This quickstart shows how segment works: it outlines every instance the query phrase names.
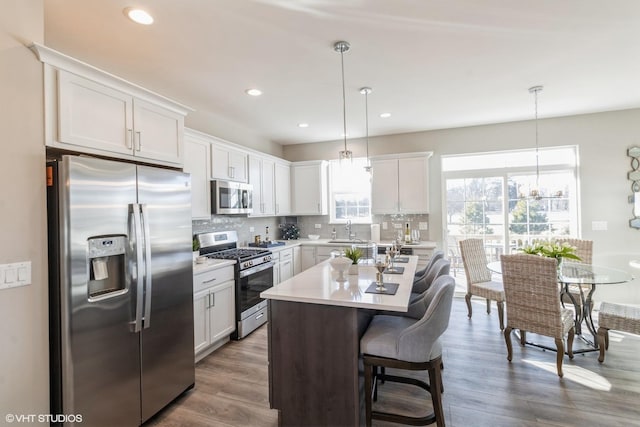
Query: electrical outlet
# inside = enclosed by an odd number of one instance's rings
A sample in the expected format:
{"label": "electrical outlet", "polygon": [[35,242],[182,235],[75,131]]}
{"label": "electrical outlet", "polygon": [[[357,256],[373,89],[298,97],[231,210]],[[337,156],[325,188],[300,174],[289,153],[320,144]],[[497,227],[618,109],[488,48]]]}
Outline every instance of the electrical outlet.
{"label": "electrical outlet", "polygon": [[420,229],[418,230],[428,230],[428,222],[419,222],[418,228]]}
{"label": "electrical outlet", "polygon": [[251,226],[249,228],[249,232],[253,232],[255,231],[255,227]]}
{"label": "electrical outlet", "polygon": [[387,230],[388,228],[388,223],[386,222],[382,222],[382,228],[383,230]]}
{"label": "electrical outlet", "polygon": [[315,224],[315,229],[321,229],[322,227],[322,225],[320,224]]}
{"label": "electrical outlet", "polygon": [[400,229],[402,228],[402,224],[397,223],[393,223],[393,228],[396,229]]}

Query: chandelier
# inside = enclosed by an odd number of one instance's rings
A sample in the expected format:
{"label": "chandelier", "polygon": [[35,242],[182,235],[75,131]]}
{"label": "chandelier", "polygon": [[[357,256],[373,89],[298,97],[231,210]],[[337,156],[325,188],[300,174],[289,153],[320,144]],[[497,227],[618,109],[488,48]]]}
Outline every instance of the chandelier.
{"label": "chandelier", "polygon": [[543,86],[540,85],[529,88],[530,93],[534,94],[535,106],[535,145],[536,167],[536,180],[535,185],[530,190],[529,197],[533,199],[538,200],[549,198],[558,198],[563,196],[563,190],[558,190],[547,196],[543,196],[540,186],[540,176],[539,145],[538,118],[538,93],[543,90]]}

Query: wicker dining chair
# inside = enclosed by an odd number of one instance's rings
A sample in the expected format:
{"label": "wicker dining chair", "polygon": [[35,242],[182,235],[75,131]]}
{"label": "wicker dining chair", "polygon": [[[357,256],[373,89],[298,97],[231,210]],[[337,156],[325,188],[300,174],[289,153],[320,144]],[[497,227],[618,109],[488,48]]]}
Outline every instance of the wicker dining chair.
{"label": "wicker dining chair", "polygon": [[487,267],[487,258],[482,239],[465,239],[460,242],[460,250],[467,280],[467,291],[465,298],[468,310],[468,317],[472,318],[471,296],[476,295],[486,299],[487,314],[491,313],[491,300],[496,301],[498,310],[500,329],[504,330],[504,289],[502,283],[497,281],[493,281],[491,273]]}
{"label": "wicker dining chair", "polygon": [[[588,264],[592,264],[593,250],[593,241],[589,240],[573,238],[556,238],[554,242],[561,244],[567,243],[576,248],[575,254],[581,259],[579,260],[570,260],[572,262]],[[570,285],[569,290],[570,296],[564,292],[564,287],[562,290],[561,302],[564,304],[574,304],[576,311],[576,319],[582,319],[582,296],[590,291],[590,285],[583,285],[581,291],[578,285]]]}
{"label": "wicker dining chair", "polygon": [[573,341],[575,333],[575,324],[571,310],[563,308],[560,303],[560,298],[557,288],[557,262],[554,258],[550,258],[527,254],[501,255],[502,272],[506,303],[508,308],[507,321],[504,333],[508,354],[507,358],[511,363],[513,352],[511,342],[511,333],[513,329],[520,329],[520,345],[526,344],[526,332],[529,332],[554,338],[557,352],[556,362],[558,375],[563,377],[562,364],[565,350],[564,343],[564,336],[568,334],[567,343],[567,354],[571,360],[573,356]]}

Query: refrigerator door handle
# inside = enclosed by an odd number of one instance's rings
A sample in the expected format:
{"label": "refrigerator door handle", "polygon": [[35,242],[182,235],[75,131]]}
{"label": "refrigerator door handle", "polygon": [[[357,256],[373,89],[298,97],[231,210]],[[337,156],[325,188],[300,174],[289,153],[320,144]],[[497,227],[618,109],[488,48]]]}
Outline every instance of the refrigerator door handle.
{"label": "refrigerator door handle", "polygon": [[142,318],[143,304],[144,290],[141,279],[143,249],[141,245],[142,241],[142,233],[140,211],[140,205],[136,203],[129,205],[129,213],[133,220],[134,227],[135,257],[136,278],[134,282],[136,287],[136,305],[134,325],[134,332],[136,333],[141,331],[142,327]]}
{"label": "refrigerator door handle", "polygon": [[144,271],[145,305],[144,324],[143,328],[146,329],[150,327],[151,321],[152,280],[151,267],[151,256],[150,233],[147,206],[146,204],[141,204],[141,215],[144,237]]}

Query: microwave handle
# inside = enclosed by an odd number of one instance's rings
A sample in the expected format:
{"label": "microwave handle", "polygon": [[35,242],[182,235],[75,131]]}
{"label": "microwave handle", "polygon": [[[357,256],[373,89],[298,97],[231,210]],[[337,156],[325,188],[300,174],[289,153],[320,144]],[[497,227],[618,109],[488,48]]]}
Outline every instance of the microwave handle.
{"label": "microwave handle", "polygon": [[242,190],[241,202],[242,206],[241,207],[245,209],[248,208],[248,191],[246,190]]}

